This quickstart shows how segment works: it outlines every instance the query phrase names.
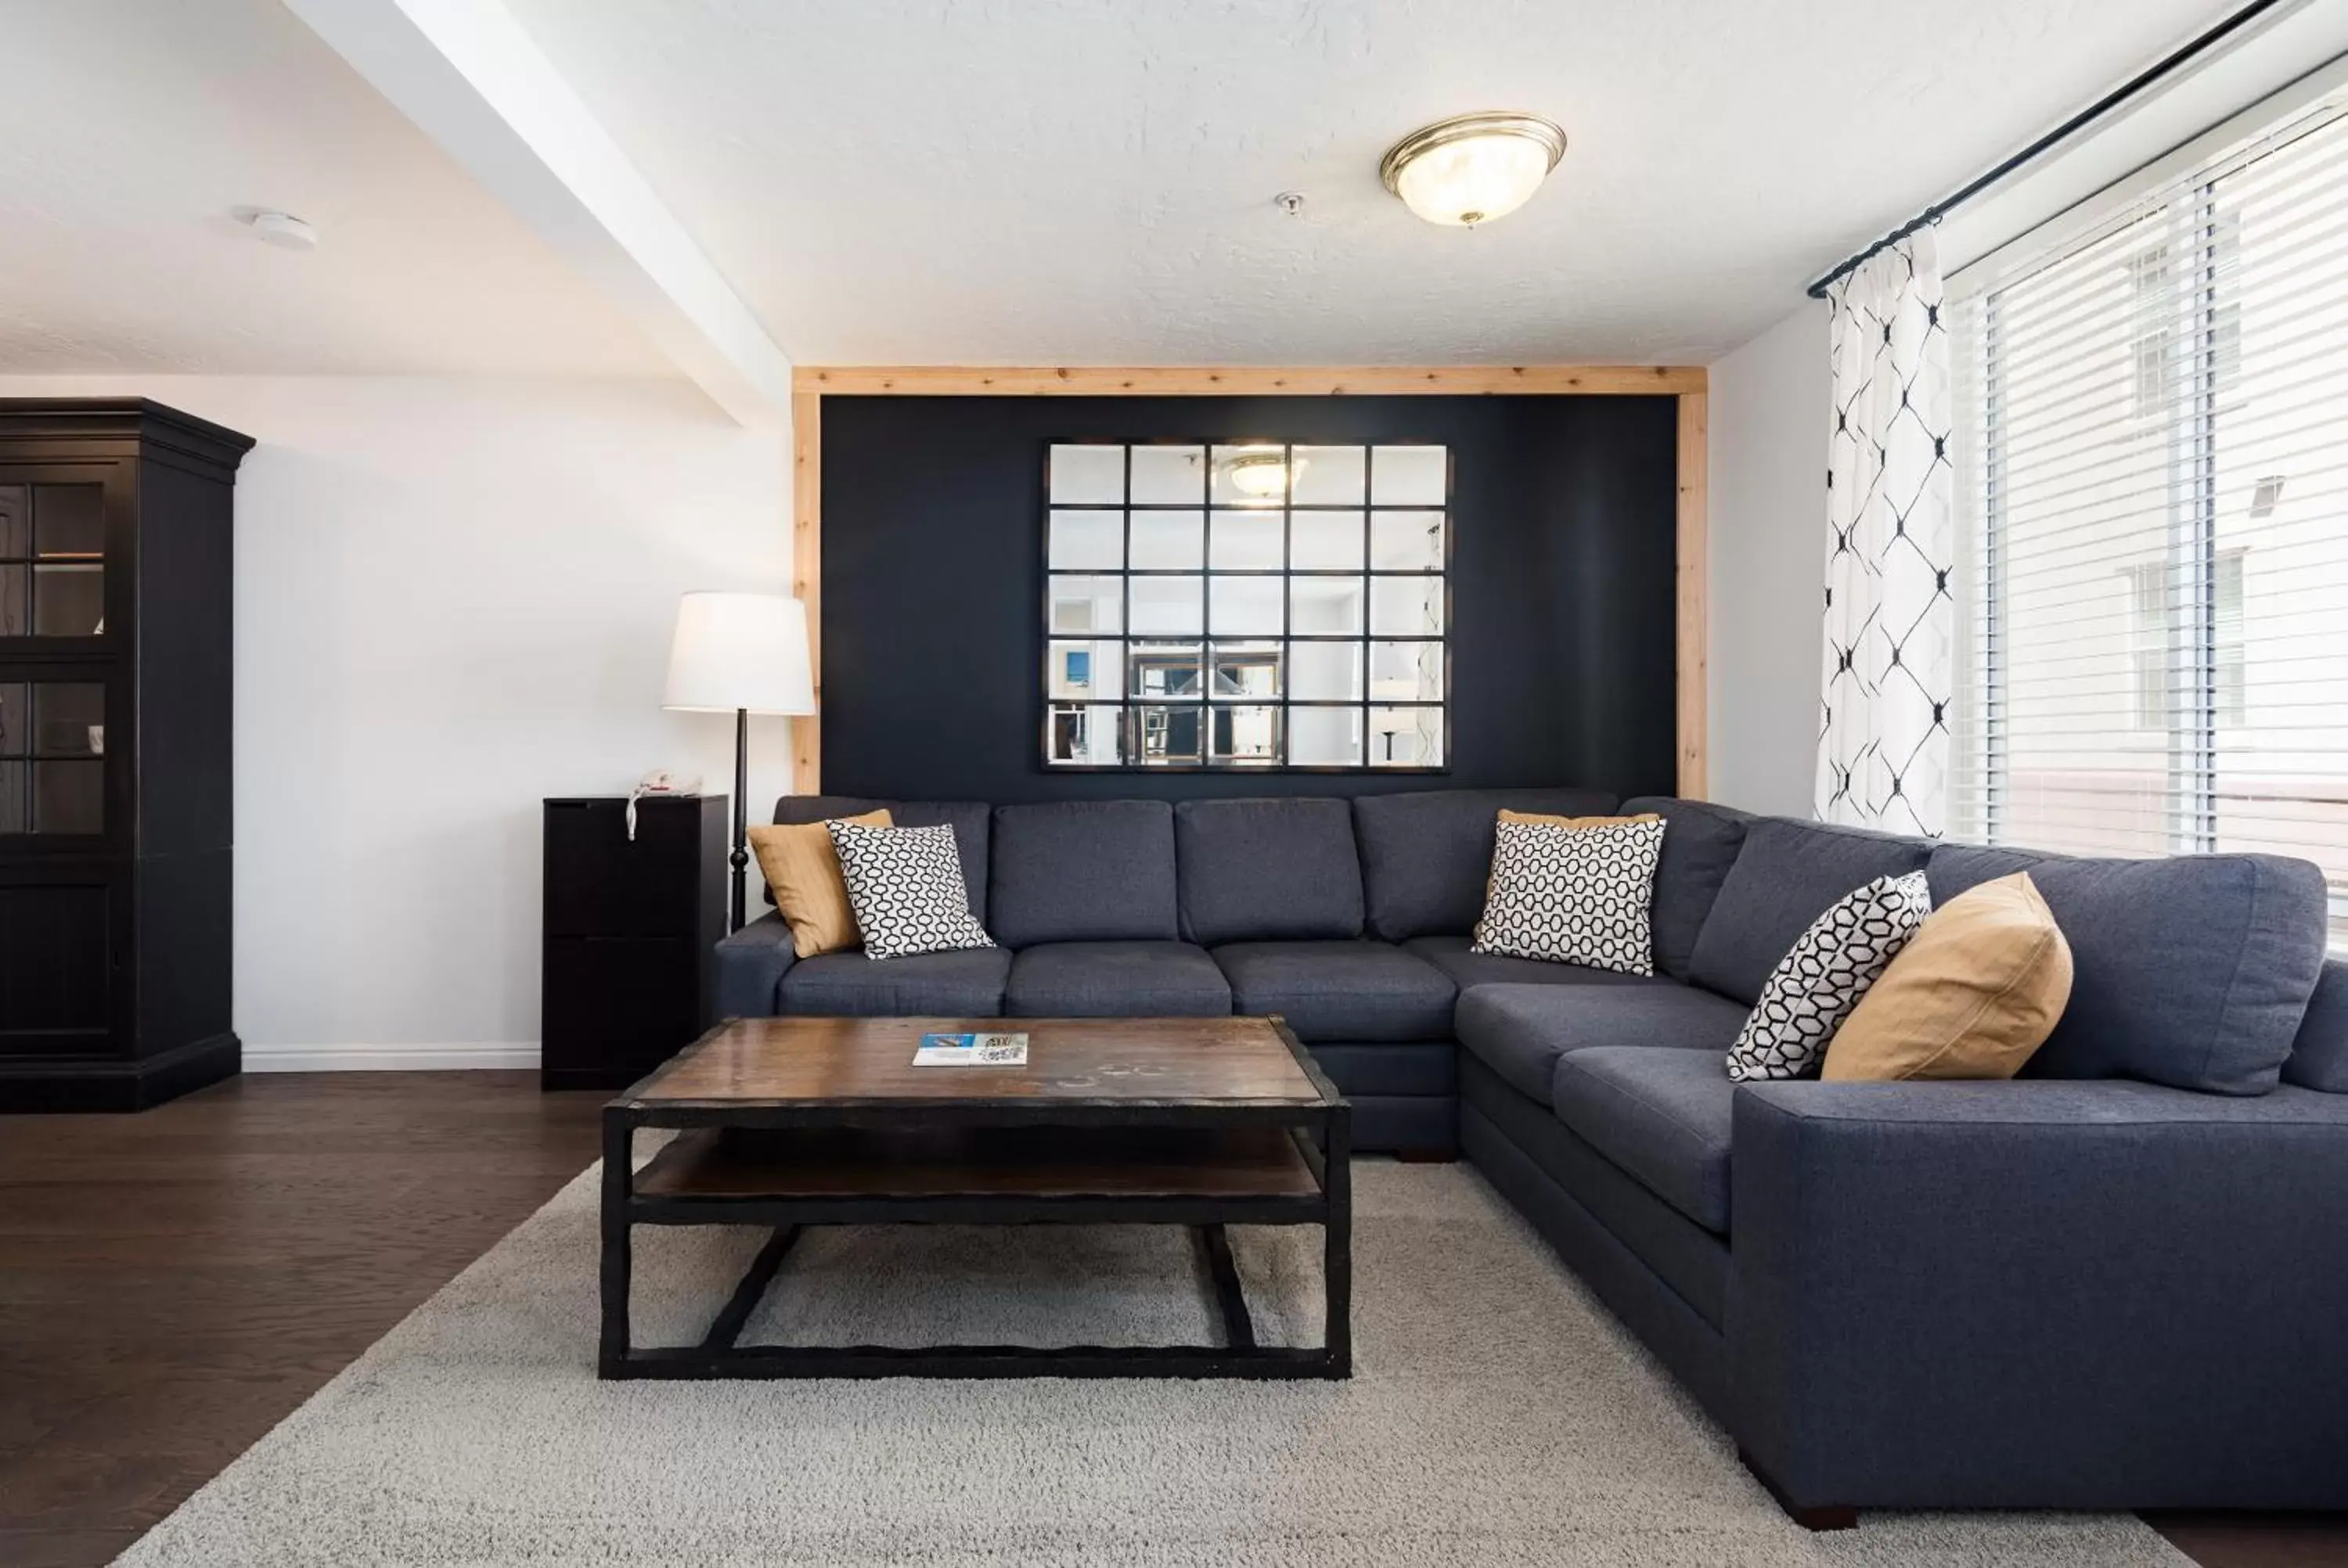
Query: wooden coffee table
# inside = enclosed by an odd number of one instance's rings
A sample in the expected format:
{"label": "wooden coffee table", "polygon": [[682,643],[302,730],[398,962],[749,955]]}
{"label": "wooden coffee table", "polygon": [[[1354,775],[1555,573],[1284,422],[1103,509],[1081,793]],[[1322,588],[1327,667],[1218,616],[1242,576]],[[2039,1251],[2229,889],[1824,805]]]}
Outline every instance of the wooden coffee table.
{"label": "wooden coffee table", "polygon": [[[600,1371],[602,1378],[1130,1377],[1341,1378],[1350,1376],[1350,1108],[1280,1019],[1006,1020],[787,1018],[734,1020],[716,1028],[605,1108]],[[898,1223],[1179,1225],[1190,1228],[1223,1344],[1128,1347],[739,1345],[736,1339],[806,1226]],[[637,1225],[758,1225],[774,1231],[696,1345],[643,1348],[630,1342],[631,1228]],[[1325,1333],[1321,1347],[1259,1346],[1223,1227],[1229,1225],[1319,1225],[1324,1228]],[[911,1061],[922,1033],[1023,1030],[1030,1038],[1026,1067],[915,1068]],[[633,1173],[634,1136],[639,1128],[682,1129],[682,1134]]]}

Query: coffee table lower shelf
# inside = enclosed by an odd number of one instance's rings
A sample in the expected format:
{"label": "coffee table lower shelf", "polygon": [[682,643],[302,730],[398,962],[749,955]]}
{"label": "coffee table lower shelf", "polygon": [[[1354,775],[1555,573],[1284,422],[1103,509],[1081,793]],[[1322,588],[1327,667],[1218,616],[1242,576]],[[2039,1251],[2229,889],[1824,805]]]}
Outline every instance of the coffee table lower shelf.
{"label": "coffee table lower shelf", "polygon": [[[1223,1128],[927,1127],[917,1130],[835,1127],[783,1132],[707,1126],[685,1132],[637,1172],[630,1171],[638,1114],[619,1104],[607,1111],[603,1195],[602,1376],[606,1378],[1342,1378],[1351,1376],[1349,1116],[1343,1103],[1315,1123]],[[738,1340],[802,1233],[815,1225],[911,1224],[1133,1224],[1185,1225],[1221,1330],[1222,1345],[1031,1347],[1019,1345],[844,1346],[739,1345]],[[631,1344],[629,1320],[633,1225],[767,1225],[773,1230],[697,1345],[644,1348]],[[1323,1225],[1326,1328],[1320,1347],[1259,1345],[1224,1227],[1230,1224]]]}

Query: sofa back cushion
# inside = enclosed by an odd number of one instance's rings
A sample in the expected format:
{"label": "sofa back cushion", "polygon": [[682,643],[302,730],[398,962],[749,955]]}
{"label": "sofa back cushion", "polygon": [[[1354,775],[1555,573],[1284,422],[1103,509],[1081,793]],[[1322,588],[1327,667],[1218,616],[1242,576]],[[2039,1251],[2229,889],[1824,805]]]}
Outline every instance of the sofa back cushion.
{"label": "sofa back cushion", "polygon": [[2326,959],[2291,1050],[2281,1070],[2281,1079],[2301,1087],[2348,1095],[2348,960]]}
{"label": "sofa back cushion", "polygon": [[1653,888],[1651,924],[1654,962],[1663,975],[1685,980],[1699,936],[1756,818],[1750,814],[1710,803],[1670,797],[1642,797],[1622,803],[1623,815],[1655,813],[1665,818],[1666,829]]}
{"label": "sofa back cushion", "polygon": [[1362,935],[1365,900],[1350,804],[1339,798],[1187,800],[1173,807],[1180,929],[1182,939],[1207,946],[1240,941],[1354,938]]}
{"label": "sofa back cushion", "polygon": [[[957,851],[973,914],[983,919],[987,908],[991,807],[983,803],[899,801],[822,794],[807,796],[782,796],[777,803],[773,821],[778,825],[809,824],[860,815],[880,809],[889,810],[892,825],[901,827],[951,826],[954,831]],[[775,902],[770,887],[766,894],[767,903]]]}
{"label": "sofa back cushion", "polygon": [[2326,911],[2322,875],[2312,863],[2262,855],[2212,855],[2149,859],[2070,858],[2008,848],[1944,845],[1934,850],[1930,872],[1936,905],[1982,882],[2026,869],[2072,948],[2075,981],[2063,1019],[2023,1070],[2023,1076],[2069,1079],[2124,1077],[2209,1092],[2260,1094],[2273,1089],[2297,1037],[2324,961]]}
{"label": "sofa back cushion", "polygon": [[1772,817],[1751,821],[1743,845],[1725,876],[1691,952],[1686,979],[1720,994],[1751,1006],[1773,969],[1823,912],[1855,889],[1880,876],[1898,876],[1924,869],[1931,852],[1930,844],[1853,828]]}
{"label": "sofa back cushion", "polygon": [[1465,934],[1472,929],[1483,907],[1493,853],[1498,813],[1502,809],[1568,816],[1602,815],[1613,810],[1616,797],[1603,792],[1573,788],[1435,791],[1355,797],[1352,812],[1360,848],[1367,926],[1373,935],[1391,942],[1428,934]]}
{"label": "sofa back cushion", "polygon": [[1172,940],[1179,938],[1173,812],[1165,801],[1135,801],[1039,803],[995,808],[988,928],[997,941],[1014,948],[1055,941]]}

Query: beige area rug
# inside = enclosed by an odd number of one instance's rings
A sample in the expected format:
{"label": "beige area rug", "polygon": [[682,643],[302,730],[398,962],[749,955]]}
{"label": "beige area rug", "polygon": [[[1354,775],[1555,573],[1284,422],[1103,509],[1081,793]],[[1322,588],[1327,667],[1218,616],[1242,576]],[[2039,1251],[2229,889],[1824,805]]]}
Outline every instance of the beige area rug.
{"label": "beige area rug", "polygon": [[[2185,1561],[2130,1515],[1866,1515],[1859,1531],[1814,1536],[1791,1526],[1738,1466],[1726,1440],[1470,1169],[1361,1163],[1356,1185],[1356,1376],[1347,1383],[928,1380],[602,1384],[592,1374],[596,1292],[595,1172],[582,1174],[124,1555],[123,1564],[825,1564],[1625,1565],[2173,1565]],[[815,1233],[802,1241],[744,1340],[1134,1342],[1165,1335],[1213,1343],[1190,1250],[1179,1230],[880,1228]],[[638,1344],[695,1340],[763,1237],[760,1233],[638,1230]],[[1317,1230],[1233,1233],[1263,1338],[1307,1343],[1319,1328]]]}

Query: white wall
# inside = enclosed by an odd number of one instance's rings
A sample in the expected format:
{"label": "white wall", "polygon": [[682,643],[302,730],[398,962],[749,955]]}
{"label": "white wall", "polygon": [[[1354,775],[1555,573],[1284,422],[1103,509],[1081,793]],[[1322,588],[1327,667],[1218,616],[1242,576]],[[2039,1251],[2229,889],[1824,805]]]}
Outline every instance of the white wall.
{"label": "white wall", "polygon": [[1715,800],[1756,812],[1811,815],[1823,641],[1822,583],[1826,545],[1826,476],[1831,402],[1826,305],[1807,302],[1785,321],[1709,366],[1709,794]]}
{"label": "white wall", "polygon": [[[143,394],[259,438],[239,475],[236,561],[234,1017],[252,1066],[530,1064],[535,1061],[539,1014],[540,799],[548,794],[618,793],[658,764],[700,771],[712,791],[731,791],[731,720],[666,712],[658,707],[675,595],[703,587],[788,591],[790,540],[787,440],[742,430],[683,381],[0,376],[0,396]],[[752,817],[788,787],[788,721],[753,720]]]}

